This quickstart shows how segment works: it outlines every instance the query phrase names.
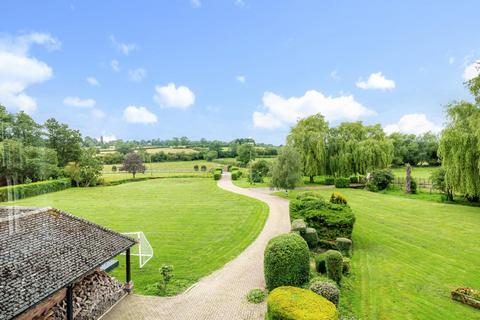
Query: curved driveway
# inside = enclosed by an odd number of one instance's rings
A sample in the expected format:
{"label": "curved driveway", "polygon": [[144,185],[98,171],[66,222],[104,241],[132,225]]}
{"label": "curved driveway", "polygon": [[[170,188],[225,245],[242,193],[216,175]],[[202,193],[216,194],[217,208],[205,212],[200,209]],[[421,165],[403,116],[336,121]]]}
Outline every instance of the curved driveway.
{"label": "curved driveway", "polygon": [[264,228],[256,240],[242,253],[222,268],[203,278],[199,282],[182,294],[172,297],[161,297],[133,295],[129,295],[104,316],[105,320],[131,319],[200,320],[204,319],[233,320],[237,319],[241,320],[264,319],[266,308],[264,303],[257,305],[246,302],[245,296],[251,289],[265,286],[263,272],[263,252],[268,241],[274,236],[289,231],[290,225],[288,210],[288,201],[253,189],[245,189],[234,186],[231,181],[230,174],[226,172],[218,183],[219,187],[228,191],[255,198],[268,204],[270,211]]}

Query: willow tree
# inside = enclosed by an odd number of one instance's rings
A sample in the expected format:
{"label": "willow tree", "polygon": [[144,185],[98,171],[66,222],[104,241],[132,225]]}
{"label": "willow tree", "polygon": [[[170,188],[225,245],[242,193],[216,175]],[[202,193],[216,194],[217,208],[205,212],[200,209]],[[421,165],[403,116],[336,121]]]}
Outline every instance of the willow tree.
{"label": "willow tree", "polygon": [[351,123],[343,123],[336,127],[331,129],[328,138],[328,173],[335,176],[348,176],[354,174],[364,174],[372,170],[384,168],[391,164],[393,157],[393,144],[391,140],[387,138],[383,130],[380,125],[365,126],[362,122],[353,122]]}
{"label": "willow tree", "polygon": [[292,128],[287,140],[287,144],[293,147],[299,154],[304,175],[309,176],[310,182],[314,182],[314,176],[326,174],[327,168],[327,150],[326,146],[328,131],[329,131],[328,124],[320,113],[300,120],[295,127]]}
{"label": "willow tree", "polygon": [[476,97],[476,103],[472,103],[465,101],[454,102],[447,106],[447,116],[448,122],[442,133],[438,152],[442,162],[442,166],[445,170],[445,183],[453,187],[454,190],[463,194],[471,201],[478,201],[480,197],[480,101],[478,93],[469,83],[469,88]]}

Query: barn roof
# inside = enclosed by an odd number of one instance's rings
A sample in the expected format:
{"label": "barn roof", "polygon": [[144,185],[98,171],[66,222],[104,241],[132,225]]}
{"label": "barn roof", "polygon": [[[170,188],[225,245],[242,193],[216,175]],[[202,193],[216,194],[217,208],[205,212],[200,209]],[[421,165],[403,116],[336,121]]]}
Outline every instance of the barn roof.
{"label": "barn roof", "polygon": [[50,208],[12,207],[0,207],[0,320],[9,319],[23,312],[59,290],[73,283],[105,262],[134,245],[135,240],[90,222],[61,211]]}

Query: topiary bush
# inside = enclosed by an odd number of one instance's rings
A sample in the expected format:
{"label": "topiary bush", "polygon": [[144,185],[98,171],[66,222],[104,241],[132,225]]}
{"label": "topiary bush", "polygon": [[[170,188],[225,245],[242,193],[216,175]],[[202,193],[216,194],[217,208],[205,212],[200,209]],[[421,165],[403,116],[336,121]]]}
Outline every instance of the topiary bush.
{"label": "topiary bush", "polygon": [[277,288],[271,292],[267,299],[267,311],[266,320],[338,320],[338,314],[335,305],[331,302],[323,297],[309,290],[288,286]]}
{"label": "topiary bush", "polygon": [[198,165],[194,165],[194,171],[199,171],[199,166]]}
{"label": "topiary bush", "polygon": [[330,202],[336,204],[340,204],[345,205],[347,204],[347,200],[346,198],[342,193],[338,192],[333,192],[330,198]]}
{"label": "topiary bush", "polygon": [[340,291],[338,287],[335,282],[326,280],[322,281],[317,281],[313,282],[310,286],[310,290],[319,295],[325,298],[337,306],[338,306],[340,295]]}
{"label": "topiary bush", "polygon": [[340,284],[342,278],[343,270],[343,258],[342,254],[338,251],[334,250],[328,250],[325,254],[325,260],[327,277],[331,279],[337,283],[338,284]]}
{"label": "topiary bush", "polygon": [[343,256],[347,257],[351,257],[352,255],[352,242],[350,239],[344,238],[337,238],[336,240],[336,244],[338,251],[340,251]]}
{"label": "topiary bush", "polygon": [[326,266],[325,257],[325,253],[323,253],[315,256],[315,263],[316,271],[322,274],[326,273]]}
{"label": "topiary bush", "polygon": [[206,165],[202,165],[200,169],[203,173],[204,172],[208,170],[207,169]]}
{"label": "topiary bush", "polygon": [[351,262],[350,258],[344,257],[343,260],[343,274],[346,275],[350,274],[351,268]]}
{"label": "topiary bush", "polygon": [[308,245],[302,237],[295,233],[288,233],[272,238],[268,243],[264,255],[264,272],[267,290],[272,290],[278,287],[287,285],[300,286],[307,282],[309,278],[310,264],[309,252]]}
{"label": "topiary bush", "polygon": [[307,228],[307,226],[303,219],[296,219],[291,222],[291,231],[297,231],[301,234],[303,235],[305,232]]}
{"label": "topiary bush", "polygon": [[221,178],[221,173],[217,172],[214,172],[213,176],[214,180],[220,180]]}
{"label": "topiary bush", "polygon": [[336,178],[334,181],[335,187],[338,188],[348,188],[350,185],[350,180],[349,178],[345,178],[341,177],[342,178]]}
{"label": "topiary bush", "polygon": [[310,249],[311,248],[315,248],[317,245],[319,240],[317,232],[314,228],[306,228],[303,237],[307,243]]}
{"label": "topiary bush", "polygon": [[239,171],[237,170],[233,171],[232,170],[231,176],[232,180],[238,180],[239,177],[238,174]]}
{"label": "topiary bush", "polygon": [[320,240],[334,240],[338,237],[352,238],[351,237],[355,221],[355,217],[351,209],[348,205],[331,203],[318,196],[314,196],[310,194],[306,194],[291,200],[289,206],[291,219],[303,219],[308,226],[316,229]]}

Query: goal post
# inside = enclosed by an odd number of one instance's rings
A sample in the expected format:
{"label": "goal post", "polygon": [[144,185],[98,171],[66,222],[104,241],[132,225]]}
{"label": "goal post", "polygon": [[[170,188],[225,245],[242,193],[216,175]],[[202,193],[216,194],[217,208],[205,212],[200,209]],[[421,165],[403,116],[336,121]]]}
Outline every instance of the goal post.
{"label": "goal post", "polygon": [[142,268],[153,256],[153,249],[150,244],[143,232],[139,231],[140,232],[126,232],[122,234],[132,238],[137,242],[131,249],[130,254],[132,256],[137,256],[139,261],[139,267]]}

